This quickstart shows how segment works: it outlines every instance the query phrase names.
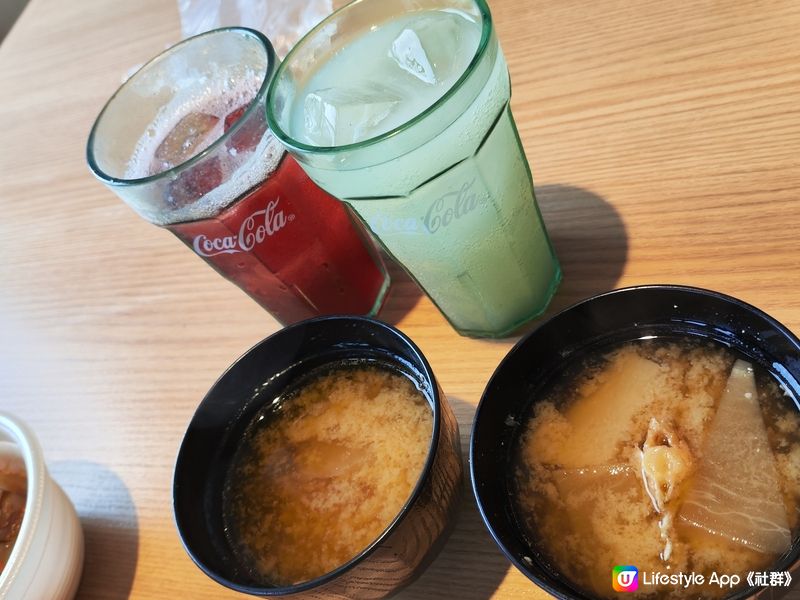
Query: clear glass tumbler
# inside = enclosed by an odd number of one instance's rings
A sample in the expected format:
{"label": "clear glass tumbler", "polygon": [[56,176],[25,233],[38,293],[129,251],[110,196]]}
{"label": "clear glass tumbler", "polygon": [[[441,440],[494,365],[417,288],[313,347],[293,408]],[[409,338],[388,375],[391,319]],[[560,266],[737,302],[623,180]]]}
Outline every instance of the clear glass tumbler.
{"label": "clear glass tumbler", "polygon": [[299,41],[280,66],[268,94],[267,111],[269,126],[318,185],[351,206],[389,253],[403,265],[460,334],[501,338],[544,311],[560,281],[561,271],[536,203],[530,171],[509,106],[510,84],[508,70],[493,27],[489,8],[483,0],[357,0],[330,16]]}
{"label": "clear glass tumbler", "polygon": [[94,174],[146,220],[168,229],[222,275],[237,285],[284,324],[322,314],[376,314],[390,285],[388,275],[368,235],[344,206],[314,184],[270,132],[265,120],[265,97],[278,61],[268,40],[258,32],[244,28],[224,28],[187,39],[147,63],[116,92],[99,115],[88,139],[87,160]]}

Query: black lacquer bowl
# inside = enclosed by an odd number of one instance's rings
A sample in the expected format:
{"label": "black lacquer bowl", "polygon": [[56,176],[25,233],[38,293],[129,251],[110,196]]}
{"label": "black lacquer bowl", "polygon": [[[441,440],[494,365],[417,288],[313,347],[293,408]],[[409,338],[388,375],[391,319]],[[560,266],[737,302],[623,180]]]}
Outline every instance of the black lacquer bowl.
{"label": "black lacquer bowl", "polygon": [[[335,599],[351,598],[362,599],[383,598],[412,581],[429,563],[443,543],[451,525],[462,487],[462,469],[458,424],[424,356],[412,342],[397,329],[375,320],[359,317],[325,317],[299,322],[268,337],[236,361],[216,382],[201,403],[189,425],[177,457],[173,487],[174,515],[181,540],[192,559],[210,578],[237,591],[258,596],[290,596],[294,598]],[[432,407],[433,429],[427,459],[412,495],[393,522],[362,552],[339,568],[311,581],[290,586],[270,586],[255,580],[236,558],[225,535],[222,511],[222,495],[225,476],[244,432],[256,413],[305,374],[324,365],[361,359],[385,362],[414,379]]]}
{"label": "black lacquer bowl", "polygon": [[[598,347],[654,336],[707,338],[728,345],[770,371],[797,400],[800,394],[800,341],[785,327],[758,309],[734,298],[703,289],[666,285],[653,285],[621,289],[596,296],[570,307],[544,323],[521,340],[501,362],[487,385],[476,413],[471,439],[470,462],[472,485],[483,519],[500,548],[513,564],[535,583],[554,596],[569,599],[592,598],[564,578],[543,558],[536,540],[525,535],[515,518],[510,495],[510,453],[538,391],[568,362]],[[772,568],[776,571],[794,570],[800,563],[800,540],[795,539],[791,548]],[[744,598],[760,592],[755,587],[738,591],[729,598]],[[800,580],[799,572],[793,578]]]}

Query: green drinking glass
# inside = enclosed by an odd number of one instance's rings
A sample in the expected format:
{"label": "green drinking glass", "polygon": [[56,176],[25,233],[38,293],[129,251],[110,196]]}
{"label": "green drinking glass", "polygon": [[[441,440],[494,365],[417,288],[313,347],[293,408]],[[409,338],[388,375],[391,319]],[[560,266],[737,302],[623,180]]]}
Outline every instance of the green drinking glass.
{"label": "green drinking glass", "polygon": [[405,268],[460,334],[481,337],[504,337],[545,310],[560,281],[561,270],[537,206],[530,171],[510,109],[510,79],[486,3],[482,0],[357,0],[328,17],[298,42],[278,69],[266,100],[268,125],[318,185],[350,206],[385,248]]}

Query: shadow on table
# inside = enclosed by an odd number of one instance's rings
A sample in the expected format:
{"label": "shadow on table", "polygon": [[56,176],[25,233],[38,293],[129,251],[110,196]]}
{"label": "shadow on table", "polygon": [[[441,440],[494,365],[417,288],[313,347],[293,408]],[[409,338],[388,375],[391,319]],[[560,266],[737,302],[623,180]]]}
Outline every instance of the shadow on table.
{"label": "shadow on table", "polygon": [[412,310],[423,296],[423,292],[405,271],[390,257],[383,255],[392,283],[384,304],[378,315],[379,319],[395,326],[406,314]]}
{"label": "shadow on table", "polygon": [[[556,184],[536,186],[537,200],[562,269],[562,282],[545,314],[550,315],[578,301],[602,292],[614,289],[625,267],[628,251],[628,240],[624,223],[614,207],[599,195],[580,187]],[[393,284],[379,318],[391,324],[397,324],[419,301],[423,293],[413,280],[388,256],[386,260]],[[519,336],[533,327],[542,319],[537,319],[514,334]]]}
{"label": "shadow on table", "polygon": [[555,184],[536,187],[536,193],[541,212],[562,267],[562,282],[546,313],[552,314],[580,300],[615,288],[624,270],[628,252],[628,238],[624,223],[615,208],[601,196],[580,187]]}
{"label": "shadow on table", "polygon": [[139,540],[136,509],[128,489],[122,480],[112,471],[105,466],[87,461],[61,461],[49,465],[50,472],[70,498],[79,514],[85,542],[85,556],[83,572],[77,596],[84,600],[121,600],[129,598],[136,570]]}
{"label": "shadow on table", "polygon": [[[463,452],[464,476],[464,489],[453,531],[439,554],[426,571],[412,584],[395,597],[399,600],[428,600],[433,599],[486,600],[491,598],[510,569],[510,563],[502,554],[483,523],[470,487],[467,457],[468,453]],[[476,407],[458,398],[447,396],[459,422],[463,451],[466,445],[470,431],[464,424],[470,421]]]}
{"label": "shadow on table", "polygon": [[522,336],[534,329],[546,319],[577,302],[600,293],[615,289],[626,265],[628,252],[628,238],[624,223],[615,208],[599,195],[579,187],[556,184],[536,186],[536,195],[539,206],[562,270],[562,281],[544,314],[524,325],[507,338],[496,340],[486,339],[487,343],[506,343]]}

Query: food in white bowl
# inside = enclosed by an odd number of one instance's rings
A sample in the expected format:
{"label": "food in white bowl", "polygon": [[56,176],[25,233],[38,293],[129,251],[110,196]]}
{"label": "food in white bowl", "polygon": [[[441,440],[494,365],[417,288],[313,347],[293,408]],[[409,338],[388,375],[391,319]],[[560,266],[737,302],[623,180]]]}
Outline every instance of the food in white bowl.
{"label": "food in white bowl", "polygon": [[[71,600],[76,594],[82,570],[84,552],[83,535],[78,517],[69,499],[48,473],[39,442],[27,425],[8,413],[0,412],[0,491],[0,543],[0,597],[4,600]],[[24,500],[20,517],[20,498],[23,492]],[[19,491],[20,480],[24,481],[24,492]],[[4,533],[4,518],[8,531]],[[15,539],[10,541],[12,530]]]}
{"label": "food in white bowl", "polygon": [[27,486],[24,463],[21,459],[11,453],[2,454],[2,446],[8,443],[3,442],[0,446],[0,573],[4,570],[18,535],[24,514],[27,491]]}

